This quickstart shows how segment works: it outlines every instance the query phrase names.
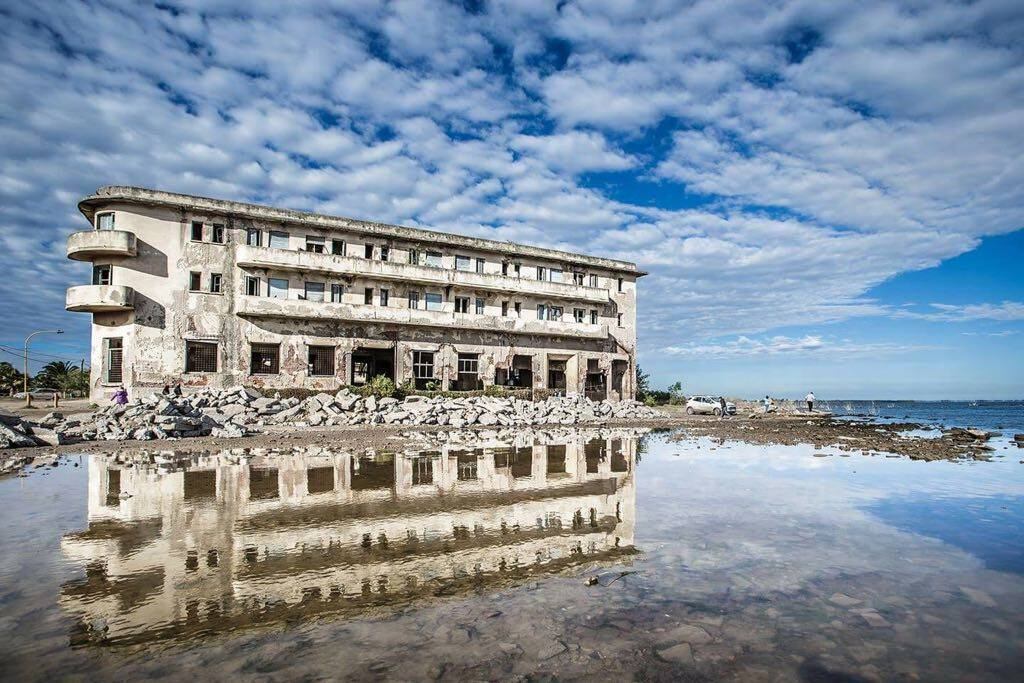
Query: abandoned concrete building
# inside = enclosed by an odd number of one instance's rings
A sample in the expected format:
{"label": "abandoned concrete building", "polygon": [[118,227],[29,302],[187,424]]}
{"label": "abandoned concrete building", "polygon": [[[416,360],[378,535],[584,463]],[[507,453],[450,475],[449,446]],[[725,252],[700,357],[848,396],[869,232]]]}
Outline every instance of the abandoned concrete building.
{"label": "abandoned concrete building", "polygon": [[92,228],[69,235],[67,257],[92,263],[92,283],[67,289],[66,310],[93,313],[91,396],[103,401],[122,383],[132,396],[180,383],[185,387],[244,385],[259,389],[303,389],[333,391],[345,385],[361,385],[380,375],[421,390],[477,390],[496,385],[616,401],[636,395],[636,280],[644,274],[633,263],[512,243],[134,187],[107,186],[78,203]]}

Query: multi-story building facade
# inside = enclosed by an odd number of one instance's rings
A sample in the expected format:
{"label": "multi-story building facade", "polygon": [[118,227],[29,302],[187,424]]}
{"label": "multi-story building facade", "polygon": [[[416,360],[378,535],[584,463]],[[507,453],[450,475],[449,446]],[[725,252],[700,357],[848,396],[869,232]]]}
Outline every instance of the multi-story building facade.
{"label": "multi-story building facade", "polygon": [[470,390],[496,384],[618,400],[635,395],[636,285],[642,274],[633,263],[504,242],[134,187],[108,186],[78,203],[92,228],[69,236],[67,257],[93,263],[92,283],[67,289],[66,310],[93,313],[91,397],[100,401],[123,383],[133,395],[180,382],[185,387],[244,385],[259,388],[328,390],[365,383],[378,374],[421,389]]}

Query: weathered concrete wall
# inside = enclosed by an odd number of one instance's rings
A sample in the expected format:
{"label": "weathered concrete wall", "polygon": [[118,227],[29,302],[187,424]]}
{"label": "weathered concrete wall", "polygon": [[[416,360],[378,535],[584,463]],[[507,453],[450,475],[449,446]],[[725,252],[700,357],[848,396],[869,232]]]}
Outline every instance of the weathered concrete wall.
{"label": "weathered concrete wall", "polygon": [[[117,384],[106,382],[105,338],[122,338],[125,383],[131,394],[159,390],[165,384],[228,386],[239,384],[277,388],[331,389],[350,383],[352,351],[361,347],[393,349],[397,382],[412,378],[412,351],[435,351],[435,377],[445,389],[457,379],[457,353],[479,353],[479,375],[485,386],[494,382],[497,367],[508,367],[515,354],[532,356],[533,387],[547,388],[549,359],[566,360],[567,392],[583,391],[589,359],[597,359],[611,389],[613,361],[624,362],[628,368],[621,395],[633,396],[635,365],[636,278],[641,275],[632,264],[523,247],[518,255],[507,244],[452,236],[451,245],[429,232],[430,242],[414,241],[425,232],[407,229],[358,231],[370,224],[349,221],[336,226],[310,220],[278,222],[259,212],[233,214],[204,209],[222,204],[140,202],[91,198],[86,213],[115,212],[116,230],[135,236],[135,255],[101,254],[90,256],[93,264],[112,266],[111,285],[134,290],[133,308],[126,312],[103,312],[94,314],[92,397],[99,402],[109,398]],[[218,343],[218,373],[185,373],[185,340]],[[251,343],[281,344],[279,374],[251,375]],[[335,376],[311,377],[307,367],[308,345],[335,346]],[[328,253],[334,239],[344,239],[348,256],[304,252],[307,235],[322,236]],[[409,250],[442,252],[442,269],[408,264]],[[268,278],[288,280],[287,299],[269,298]],[[307,282],[324,284],[324,303],[304,300]],[[536,266],[562,271],[561,282],[537,281]],[[540,306],[563,308],[561,321],[537,319]],[[289,249],[269,248],[270,232],[287,233]],[[426,310],[426,293],[441,295],[440,311]],[[259,278],[259,296],[247,296],[246,277]],[[455,271],[455,256],[468,258],[472,272]],[[246,246],[248,232],[258,230],[262,247]],[[193,222],[203,223],[203,241],[191,240]],[[456,299],[469,298],[469,313],[456,312]],[[214,225],[223,226],[223,243],[212,243]],[[341,302],[331,303],[332,284],[342,286]],[[190,291],[190,272],[199,274],[200,289]],[[419,309],[410,308],[409,291],[419,292]],[[220,292],[209,291],[213,275],[220,276]],[[380,306],[380,289],[388,289],[388,306]],[[372,259],[363,259],[365,243],[373,245]],[[365,289],[373,288],[372,304],[364,304]],[[584,285],[573,284],[573,268],[579,272]],[[582,310],[583,323],[574,321],[574,308]],[[94,239],[74,238],[74,244],[93,244]],[[389,261],[381,261],[382,247],[386,247]],[[482,314],[476,314],[478,298],[483,304]]]}

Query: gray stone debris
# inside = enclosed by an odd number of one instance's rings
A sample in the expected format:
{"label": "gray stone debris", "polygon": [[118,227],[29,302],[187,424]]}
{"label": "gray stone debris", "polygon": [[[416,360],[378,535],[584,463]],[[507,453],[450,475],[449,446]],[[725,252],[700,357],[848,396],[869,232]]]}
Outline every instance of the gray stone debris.
{"label": "gray stone debris", "polygon": [[110,405],[89,416],[73,416],[65,420],[59,413],[51,413],[34,425],[16,416],[0,417],[0,448],[58,444],[79,441],[147,440],[209,436],[228,438],[240,437],[270,425],[319,427],[384,424],[391,425],[449,425],[456,428],[478,426],[501,428],[540,425],[562,425],[601,424],[611,420],[647,420],[664,418],[661,413],[636,401],[596,402],[584,397],[554,397],[535,402],[516,398],[484,396],[464,397],[437,397],[409,396],[404,399],[364,397],[345,389],[334,394],[320,393],[302,400],[297,398],[265,397],[247,388],[235,387],[228,389],[204,389],[192,394],[176,398],[155,394],[135,400],[126,405]]}

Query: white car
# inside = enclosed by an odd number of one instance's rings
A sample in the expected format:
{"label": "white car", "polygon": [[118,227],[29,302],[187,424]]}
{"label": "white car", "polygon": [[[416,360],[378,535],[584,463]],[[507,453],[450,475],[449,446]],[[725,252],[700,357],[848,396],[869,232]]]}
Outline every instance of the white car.
{"label": "white car", "polygon": [[[59,390],[48,388],[36,388],[29,391],[33,399],[52,399],[55,394],[59,395]],[[20,399],[25,399],[25,391],[14,393],[13,398]]]}
{"label": "white car", "polygon": [[[686,413],[690,415],[697,414],[712,414],[717,416],[722,414],[721,401],[719,397],[707,396],[692,396],[687,400],[686,409]],[[736,407],[734,403],[730,402],[726,402],[726,414],[731,415],[736,415]]]}

